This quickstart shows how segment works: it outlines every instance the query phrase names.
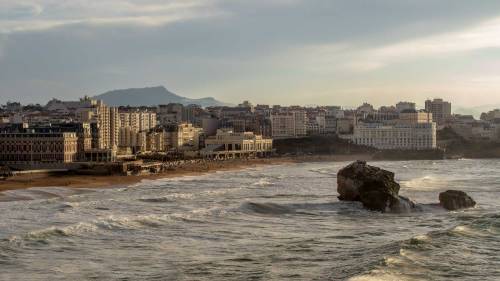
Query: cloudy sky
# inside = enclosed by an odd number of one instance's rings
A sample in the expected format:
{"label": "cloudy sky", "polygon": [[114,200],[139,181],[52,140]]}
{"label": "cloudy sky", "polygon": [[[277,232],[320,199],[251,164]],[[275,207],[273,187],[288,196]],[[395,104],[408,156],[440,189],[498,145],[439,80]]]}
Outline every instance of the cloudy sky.
{"label": "cloudy sky", "polygon": [[395,103],[400,100],[412,100],[422,105],[426,98],[441,97],[450,100],[457,106],[476,106],[500,103],[500,0],[230,0],[0,0],[0,103],[13,100],[45,103],[49,98],[74,99],[86,94],[92,95],[113,89],[162,85],[181,95],[192,97],[212,96],[232,104],[248,98],[255,103],[355,105],[365,101],[378,105]]}

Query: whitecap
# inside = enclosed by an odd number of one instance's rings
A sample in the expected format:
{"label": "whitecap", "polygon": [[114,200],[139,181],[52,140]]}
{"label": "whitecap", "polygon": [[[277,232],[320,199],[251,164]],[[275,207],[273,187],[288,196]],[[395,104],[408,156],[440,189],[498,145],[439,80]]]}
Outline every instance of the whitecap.
{"label": "whitecap", "polygon": [[260,180],[252,184],[255,186],[263,187],[275,185],[267,179],[265,178],[260,178],[262,179],[258,179]]}

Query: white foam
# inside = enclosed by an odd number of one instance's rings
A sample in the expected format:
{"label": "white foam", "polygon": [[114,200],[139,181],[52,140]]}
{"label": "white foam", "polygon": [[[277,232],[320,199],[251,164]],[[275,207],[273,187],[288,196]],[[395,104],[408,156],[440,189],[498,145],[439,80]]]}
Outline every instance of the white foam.
{"label": "white foam", "polygon": [[383,272],[383,271],[376,270],[368,274],[354,277],[348,279],[348,281],[416,281],[419,279],[412,279],[396,274]]}
{"label": "white foam", "polygon": [[265,178],[260,178],[262,179],[258,179],[260,180],[252,184],[255,186],[263,187],[275,185],[267,179]]}

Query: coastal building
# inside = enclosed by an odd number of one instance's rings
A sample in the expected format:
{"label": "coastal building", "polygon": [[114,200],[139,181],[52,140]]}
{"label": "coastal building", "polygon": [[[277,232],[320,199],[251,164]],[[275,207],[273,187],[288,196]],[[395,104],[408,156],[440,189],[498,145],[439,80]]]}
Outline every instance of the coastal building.
{"label": "coastal building", "polygon": [[0,133],[0,164],[8,166],[29,166],[33,167],[42,165],[71,163],[78,160],[78,139],[76,133],[53,133],[34,133],[26,132],[24,133]]}
{"label": "coastal building", "polygon": [[435,149],[437,146],[437,126],[432,117],[432,113],[422,111],[418,112],[413,110],[405,110],[399,114],[399,119],[386,122],[360,122],[354,126],[352,139],[356,144],[373,147],[378,149],[389,150],[424,150]]}
{"label": "coastal building", "polygon": [[425,110],[430,113],[432,113],[434,121],[439,125],[443,125],[447,119],[451,117],[451,103],[447,102],[442,99],[436,99],[432,100],[426,100],[425,103]]}
{"label": "coastal building", "polygon": [[360,123],[355,126],[352,139],[355,144],[368,146],[383,150],[425,150],[434,149],[437,147],[436,138],[436,124],[432,122],[430,123],[424,123],[410,124],[402,123],[390,125],[381,123]]}
{"label": "coastal building", "polygon": [[201,150],[201,155],[206,158],[233,157],[257,157],[269,155],[273,152],[273,139],[265,138],[260,135],[256,135],[251,132],[236,133],[230,130],[224,130],[220,129],[215,136],[207,138],[205,141],[205,149]]}

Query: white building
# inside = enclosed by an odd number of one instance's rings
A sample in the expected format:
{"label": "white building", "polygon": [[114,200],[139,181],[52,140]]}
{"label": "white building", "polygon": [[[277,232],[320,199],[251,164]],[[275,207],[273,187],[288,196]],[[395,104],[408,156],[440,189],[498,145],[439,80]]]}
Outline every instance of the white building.
{"label": "white building", "polygon": [[385,150],[424,150],[435,149],[437,146],[437,124],[433,122],[431,113],[421,112],[414,112],[412,113],[401,113],[399,119],[391,123],[359,123],[354,126],[354,130],[352,138],[353,142],[359,145],[363,145]]}
{"label": "white building", "polygon": [[210,137],[205,140],[205,148],[201,152],[204,157],[213,157],[219,155],[236,154],[242,156],[244,155],[249,156],[249,155],[260,156],[269,155],[273,150],[273,140],[271,139],[265,138],[260,135],[256,135],[252,132],[248,132],[236,133],[230,130],[224,130],[218,129],[216,136]]}

